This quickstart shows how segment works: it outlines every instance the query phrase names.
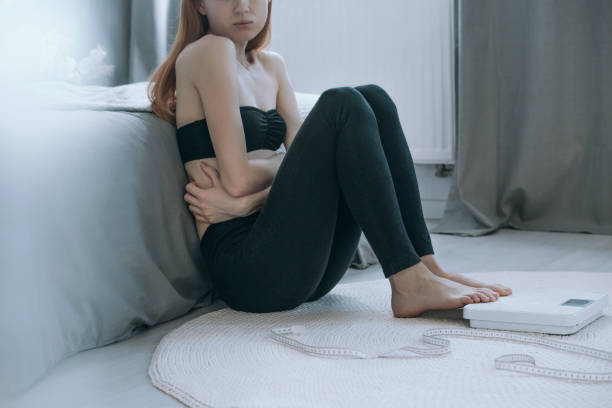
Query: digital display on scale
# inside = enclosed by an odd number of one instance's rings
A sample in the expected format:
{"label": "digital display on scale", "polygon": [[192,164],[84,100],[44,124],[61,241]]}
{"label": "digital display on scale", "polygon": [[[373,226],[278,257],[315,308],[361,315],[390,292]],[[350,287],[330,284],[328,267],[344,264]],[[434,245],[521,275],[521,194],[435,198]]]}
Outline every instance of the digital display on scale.
{"label": "digital display on scale", "polygon": [[570,299],[561,304],[563,306],[574,306],[583,307],[588,304],[593,302],[593,300],[581,299]]}

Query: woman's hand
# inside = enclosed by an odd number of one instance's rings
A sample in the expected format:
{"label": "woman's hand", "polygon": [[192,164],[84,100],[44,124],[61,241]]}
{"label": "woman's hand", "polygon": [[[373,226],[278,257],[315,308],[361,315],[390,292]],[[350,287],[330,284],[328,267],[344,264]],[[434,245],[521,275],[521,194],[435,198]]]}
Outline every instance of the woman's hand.
{"label": "woman's hand", "polygon": [[243,216],[243,207],[241,197],[234,197],[227,192],[221,183],[219,174],[216,168],[209,166],[204,162],[200,160],[200,166],[204,172],[212,180],[212,187],[204,189],[197,186],[195,182],[191,182],[186,185],[186,192],[184,199],[190,204],[189,209],[198,221],[212,224]]}

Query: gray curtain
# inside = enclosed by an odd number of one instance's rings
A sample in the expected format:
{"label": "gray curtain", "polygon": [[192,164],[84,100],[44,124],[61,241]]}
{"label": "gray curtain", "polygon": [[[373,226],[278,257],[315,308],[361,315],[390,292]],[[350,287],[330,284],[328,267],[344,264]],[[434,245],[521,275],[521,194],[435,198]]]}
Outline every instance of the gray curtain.
{"label": "gray curtain", "polygon": [[146,81],[151,73],[166,57],[176,35],[180,14],[180,0],[131,0],[126,7],[130,7],[130,30],[127,72],[127,79],[129,83]]}
{"label": "gray curtain", "polygon": [[83,85],[92,85],[113,86],[148,80],[149,75],[166,57],[177,33],[181,0],[63,0],[59,3],[55,0],[41,0],[40,6],[43,13],[49,14],[49,19],[57,15],[71,19],[74,30],[64,30],[59,26],[58,31],[73,34],[74,47],[68,50],[68,55],[78,60],[88,54],[91,49],[100,44],[106,52],[104,63],[115,66],[112,74],[83,83]]}
{"label": "gray curtain", "polygon": [[484,235],[505,227],[528,230],[612,234],[612,0],[458,0],[458,97],[457,164],[443,219],[430,232],[470,236]]}

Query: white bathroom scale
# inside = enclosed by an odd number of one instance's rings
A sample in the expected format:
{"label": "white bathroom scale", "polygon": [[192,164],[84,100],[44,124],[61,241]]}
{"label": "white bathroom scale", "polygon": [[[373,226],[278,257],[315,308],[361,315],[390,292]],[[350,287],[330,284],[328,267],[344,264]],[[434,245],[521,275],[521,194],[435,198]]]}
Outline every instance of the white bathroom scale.
{"label": "white bathroom scale", "polygon": [[575,333],[601,316],[608,302],[608,295],[577,290],[541,289],[523,289],[506,296],[500,296],[493,302],[467,304],[463,308],[463,319],[469,319],[469,327],[556,334],[568,334]]}

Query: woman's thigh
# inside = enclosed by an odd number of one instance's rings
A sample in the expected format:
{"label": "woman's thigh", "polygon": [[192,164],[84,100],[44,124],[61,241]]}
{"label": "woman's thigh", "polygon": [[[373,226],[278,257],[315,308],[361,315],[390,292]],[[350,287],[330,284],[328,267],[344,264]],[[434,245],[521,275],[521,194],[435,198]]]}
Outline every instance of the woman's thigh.
{"label": "woman's thigh", "polygon": [[[360,231],[350,216],[342,216],[340,234],[336,232],[340,201],[342,194],[336,175],[336,141],[338,109],[342,109],[344,99],[348,92],[346,87],[328,89],[322,93],[298,131],[278,170],[267,198],[255,222],[243,241],[240,265],[243,269],[243,290],[258,293],[257,304],[247,306],[252,309],[291,309],[303,303],[314,293],[326,272],[333,251],[342,254],[335,263],[345,264],[348,258],[347,268],[354,254]],[[345,240],[335,239],[336,235],[346,235],[347,230],[352,239]],[[347,227],[346,222],[354,223]]]}
{"label": "woman's thigh", "polygon": [[328,293],[335,287],[345,274],[353,259],[358,246],[362,231],[359,225],[354,218],[341,194],[339,201],[338,212],[337,218],[330,255],[322,277],[318,284],[317,288],[308,297],[307,302],[316,301]]}

